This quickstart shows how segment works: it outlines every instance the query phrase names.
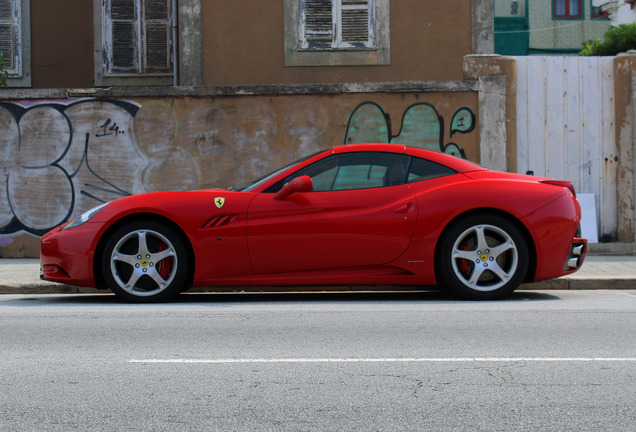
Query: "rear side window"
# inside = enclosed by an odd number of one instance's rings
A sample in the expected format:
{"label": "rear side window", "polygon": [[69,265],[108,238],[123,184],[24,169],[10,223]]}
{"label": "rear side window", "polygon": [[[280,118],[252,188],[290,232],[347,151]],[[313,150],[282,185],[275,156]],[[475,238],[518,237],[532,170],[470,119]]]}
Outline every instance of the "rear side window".
{"label": "rear side window", "polygon": [[417,182],[444,176],[455,174],[457,173],[455,170],[428,160],[412,157],[408,172],[407,181],[409,183]]}

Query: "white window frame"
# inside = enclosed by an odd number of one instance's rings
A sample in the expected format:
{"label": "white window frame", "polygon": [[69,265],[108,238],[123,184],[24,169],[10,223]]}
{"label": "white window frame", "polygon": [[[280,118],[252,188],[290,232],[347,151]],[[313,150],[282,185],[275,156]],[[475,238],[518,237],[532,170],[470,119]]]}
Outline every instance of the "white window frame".
{"label": "white window frame", "polygon": [[343,40],[342,33],[342,12],[354,9],[359,9],[360,6],[341,0],[332,0],[332,38],[331,43],[325,41],[317,43],[307,39],[306,30],[305,6],[306,0],[284,0],[285,44],[285,66],[327,66],[360,65],[390,65],[390,29],[389,18],[390,0],[368,0],[369,16],[368,20],[369,34],[367,41],[354,43]]}
{"label": "white window frame", "polygon": [[144,61],[143,56],[145,55],[143,33],[144,18],[142,4],[144,0],[135,0],[136,15],[135,20],[136,29],[135,34],[136,42],[134,69],[129,71],[123,70],[119,71],[113,67],[112,54],[112,22],[110,18],[110,0],[93,0],[94,4],[95,46],[95,86],[157,85],[171,85],[176,83],[175,40],[176,0],[169,0],[170,33],[168,37],[171,48],[169,52],[172,70],[164,72],[148,72],[144,70]]}
{"label": "white window frame", "polygon": [[13,54],[12,52],[13,67],[7,69],[8,75],[7,85],[10,87],[31,87],[31,52],[30,29],[30,0],[7,0],[13,3],[14,12],[12,22],[7,22],[7,24],[12,24],[13,28]]}

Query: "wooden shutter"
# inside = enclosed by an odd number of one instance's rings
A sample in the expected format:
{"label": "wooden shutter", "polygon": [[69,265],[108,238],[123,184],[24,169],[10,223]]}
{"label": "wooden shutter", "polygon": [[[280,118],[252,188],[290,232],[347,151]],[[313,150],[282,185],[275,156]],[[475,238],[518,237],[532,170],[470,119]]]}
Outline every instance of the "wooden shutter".
{"label": "wooden shutter", "polygon": [[364,45],[369,41],[369,27],[370,23],[369,16],[369,0],[342,0],[341,15],[342,40],[343,44],[351,44],[355,46]]}
{"label": "wooden shutter", "polygon": [[144,25],[145,59],[145,70],[153,72],[167,72],[171,71],[170,52],[170,0],[144,0]]}
{"label": "wooden shutter", "polygon": [[111,0],[110,16],[112,28],[112,55],[111,62],[113,70],[118,72],[129,71],[133,72],[137,71],[137,34],[136,27],[137,16],[135,4],[135,0]]}
{"label": "wooden shutter", "polygon": [[110,0],[107,11],[110,28],[109,34],[110,38],[109,63],[108,71],[115,73],[171,73],[171,29],[170,24],[172,0]]}
{"label": "wooden shutter", "polygon": [[321,46],[330,47],[333,41],[333,37],[334,33],[333,28],[333,4],[332,0],[305,0],[305,38],[308,45],[313,46]]}
{"label": "wooden shutter", "polygon": [[15,6],[14,0],[0,0],[0,51],[4,58],[4,63],[7,70],[11,70],[15,68],[15,38],[16,24],[14,20],[15,12],[14,8]]}

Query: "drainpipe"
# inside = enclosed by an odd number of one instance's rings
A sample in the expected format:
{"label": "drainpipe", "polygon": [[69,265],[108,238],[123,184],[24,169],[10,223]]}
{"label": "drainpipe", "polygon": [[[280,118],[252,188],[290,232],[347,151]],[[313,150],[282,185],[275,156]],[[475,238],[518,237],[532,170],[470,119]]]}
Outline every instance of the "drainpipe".
{"label": "drainpipe", "polygon": [[178,51],[178,30],[177,19],[178,15],[177,6],[177,0],[172,0],[172,10],[171,25],[173,45],[173,86],[176,87],[179,85],[178,66],[179,62]]}

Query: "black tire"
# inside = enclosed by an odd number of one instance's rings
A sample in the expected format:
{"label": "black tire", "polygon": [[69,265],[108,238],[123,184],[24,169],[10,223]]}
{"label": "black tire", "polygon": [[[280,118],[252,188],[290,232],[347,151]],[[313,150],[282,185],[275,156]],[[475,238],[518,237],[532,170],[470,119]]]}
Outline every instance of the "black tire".
{"label": "black tire", "polygon": [[154,221],[134,221],[120,227],[111,233],[105,243],[101,259],[101,270],[106,286],[121,299],[133,302],[155,302],[166,301],[185,289],[189,274],[189,268],[187,248],[181,236],[172,228],[162,223]]}
{"label": "black tire", "polygon": [[462,298],[476,300],[492,300],[509,296],[523,281],[528,270],[529,254],[526,240],[515,224],[503,217],[494,214],[480,213],[463,218],[451,226],[442,239],[437,260],[437,280],[441,285]]}

